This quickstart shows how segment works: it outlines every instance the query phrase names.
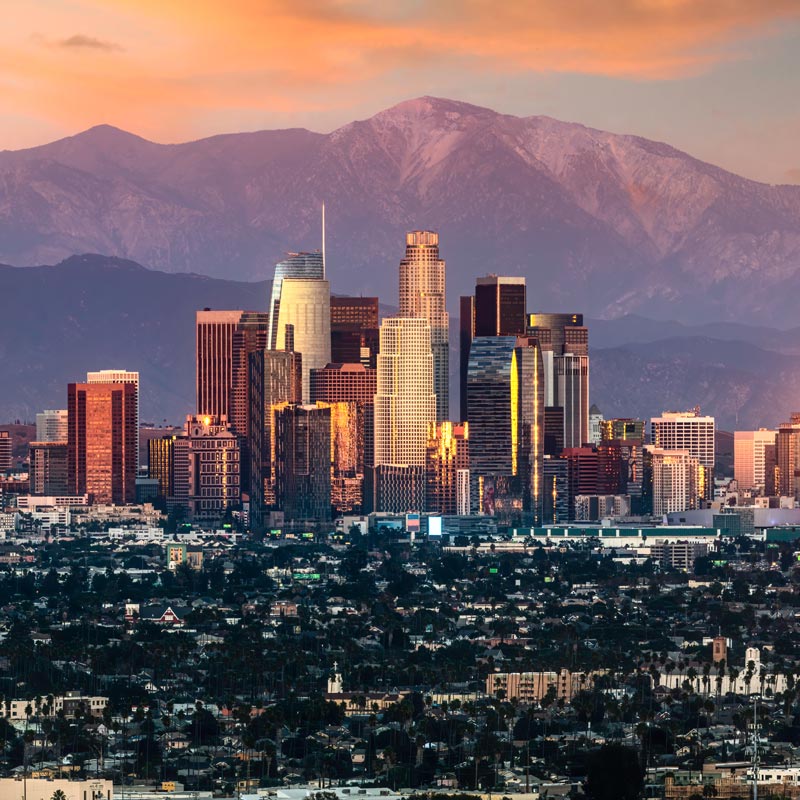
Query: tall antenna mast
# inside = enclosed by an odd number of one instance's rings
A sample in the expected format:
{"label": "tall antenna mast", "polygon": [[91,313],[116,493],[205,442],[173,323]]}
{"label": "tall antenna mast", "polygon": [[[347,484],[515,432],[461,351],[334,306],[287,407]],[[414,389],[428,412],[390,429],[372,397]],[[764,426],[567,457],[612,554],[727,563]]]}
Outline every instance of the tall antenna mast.
{"label": "tall antenna mast", "polygon": [[758,787],[760,759],[759,748],[760,726],[758,720],[758,710],[757,705],[758,697],[756,694],[753,698],[753,713],[752,736],[752,744],[753,748],[752,759],[753,791],[752,796],[754,800],[758,800]]}
{"label": "tall antenna mast", "polygon": [[323,201],[322,206],[322,252],[323,274],[323,278],[326,277],[326,249],[325,226],[325,204]]}

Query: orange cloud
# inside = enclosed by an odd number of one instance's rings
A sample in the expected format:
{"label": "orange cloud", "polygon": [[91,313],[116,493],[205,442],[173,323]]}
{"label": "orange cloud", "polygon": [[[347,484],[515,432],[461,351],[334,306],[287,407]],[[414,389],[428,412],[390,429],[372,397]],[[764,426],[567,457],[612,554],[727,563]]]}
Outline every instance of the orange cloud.
{"label": "orange cloud", "polygon": [[[364,0],[201,0],[189,3],[158,0],[78,0],[80,16],[57,0],[20,3],[0,34],[0,88],[4,106],[19,114],[55,120],[70,130],[106,120],[160,139],[187,138],[206,114],[246,110],[288,114],[300,110],[342,107],[388,79],[405,80],[408,94],[418,93],[414,82],[427,80],[432,73],[461,73],[468,84],[471,73],[577,72],[642,80],[667,79],[701,72],[721,61],[745,56],[743,41],[775,32],[782,21],[800,18],[800,5],[794,0],[604,0],[526,0],[498,3],[493,0],[435,0],[377,4]],[[60,47],[42,46],[42,42],[58,42]]]}

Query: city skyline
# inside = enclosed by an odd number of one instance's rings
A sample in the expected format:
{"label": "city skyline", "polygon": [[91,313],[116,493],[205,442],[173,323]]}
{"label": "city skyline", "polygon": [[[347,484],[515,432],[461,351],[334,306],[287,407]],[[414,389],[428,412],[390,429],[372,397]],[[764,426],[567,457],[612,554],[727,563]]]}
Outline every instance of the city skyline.
{"label": "city skyline", "polygon": [[0,51],[0,800],[800,800],[800,332],[795,305],[800,289],[800,0],[428,0],[194,0],[30,0],[3,8]]}

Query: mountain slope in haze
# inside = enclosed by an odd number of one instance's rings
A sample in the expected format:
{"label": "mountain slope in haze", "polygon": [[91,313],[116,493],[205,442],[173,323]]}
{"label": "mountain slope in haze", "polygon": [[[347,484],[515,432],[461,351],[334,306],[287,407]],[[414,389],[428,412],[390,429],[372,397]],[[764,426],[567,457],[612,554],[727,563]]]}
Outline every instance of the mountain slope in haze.
{"label": "mountain slope in haze", "polygon": [[159,145],[105,125],[41,147],[0,154],[0,259],[17,264],[53,262],[76,252],[106,252],[164,270],[250,280],[266,279],[284,251],[319,246],[319,205],[327,204],[329,276],[336,291],[376,294],[393,303],[405,231],[419,226],[440,230],[451,299],[472,289],[475,276],[491,272],[526,275],[530,283],[531,307],[581,311],[595,317],[637,312],[650,317],[691,321],[722,319],[770,322],[793,313],[793,293],[800,288],[800,187],[763,185],[723,171],[663,144],[632,136],[616,135],[544,117],[520,118],[449,100],[420,97],[324,135],[298,129],[226,135],[178,145]]}
{"label": "mountain slope in haze", "polygon": [[[793,355],[800,355],[800,327],[783,328],[732,322],[719,322],[688,325],[670,320],[662,321],[650,319],[637,315],[626,315],[617,318],[604,320],[594,319],[585,320],[589,328],[592,345],[597,348],[610,348],[632,343],[654,342],[666,339],[704,338],[725,341],[743,341],[766,350]],[[770,320],[774,324],[777,320]]]}
{"label": "mountain slope in haze", "polygon": [[195,408],[194,331],[196,310],[204,308],[266,310],[269,287],[268,283],[240,283],[194,275],[154,272],[129,261],[94,255],[74,256],[58,265],[23,268],[0,266],[0,317],[3,321],[3,334],[0,338],[0,362],[4,370],[0,386],[0,420],[33,420],[35,413],[45,408],[66,408],[68,382],[85,380],[86,371],[113,368],[136,370],[141,373],[141,420],[178,422]]}
{"label": "mountain slope in haze", "polygon": [[[645,418],[666,410],[685,410],[699,405],[703,411],[715,417],[719,428],[729,430],[773,427],[789,419],[791,413],[800,410],[800,356],[773,352],[745,341],[728,341],[699,336],[691,336],[650,342],[630,343],[615,348],[593,348],[591,352],[590,392],[592,402],[596,403],[605,417],[630,416]],[[761,334],[757,328],[753,336],[757,337]]]}

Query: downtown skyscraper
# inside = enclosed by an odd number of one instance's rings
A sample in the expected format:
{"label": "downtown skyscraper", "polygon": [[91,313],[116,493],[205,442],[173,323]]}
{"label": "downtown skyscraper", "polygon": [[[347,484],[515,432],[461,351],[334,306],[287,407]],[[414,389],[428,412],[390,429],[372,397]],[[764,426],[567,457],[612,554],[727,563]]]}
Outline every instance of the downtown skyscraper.
{"label": "downtown skyscraper", "polygon": [[241,475],[244,486],[248,486],[250,461],[247,447],[250,424],[252,382],[249,373],[249,357],[251,353],[263,351],[267,343],[270,318],[265,313],[239,310],[204,310],[196,312],[196,409],[198,418],[212,417],[221,427],[229,423],[232,433],[242,439]]}
{"label": "downtown skyscraper", "polygon": [[654,448],[666,451],[684,451],[697,460],[701,469],[698,484],[699,496],[709,500],[713,499],[714,489],[715,445],[715,417],[701,415],[699,408],[684,412],[663,412],[660,417],[651,418],[651,435],[650,440]]}
{"label": "downtown skyscraper", "polygon": [[330,298],[331,320],[331,362],[335,364],[362,364],[367,367],[375,368],[379,341],[379,297],[359,297],[339,296]]}
{"label": "downtown skyscraper", "polygon": [[248,431],[249,411],[249,389],[248,360],[249,353],[263,350],[267,343],[269,316],[262,312],[251,312],[240,310],[215,310],[205,309],[196,313],[196,411],[199,416],[210,416],[229,421],[238,435],[246,436]]}
{"label": "downtown skyscraper", "polygon": [[287,520],[315,522],[331,520],[331,408],[314,405],[293,405],[287,404],[277,410],[275,416],[276,468],[275,492],[277,505],[285,514]]}
{"label": "downtown skyscraper", "polygon": [[0,431],[0,474],[10,471],[13,463],[12,450],[12,442],[11,437],[8,431]]}
{"label": "downtown skyscraper", "polygon": [[67,474],[69,493],[76,495],[90,494],[97,503],[125,504],[134,502],[136,495],[138,432],[136,425],[138,417],[138,386],[129,382],[87,383],[68,384],[68,419]]}
{"label": "downtown skyscraper", "polygon": [[758,490],[763,492],[767,484],[767,452],[770,447],[774,449],[778,431],[762,428],[754,431],[734,431],[734,476],[740,490]]}
{"label": "downtown skyscraper", "polygon": [[445,515],[468,515],[470,511],[469,446],[469,423],[455,423],[447,421],[430,425],[426,456],[426,512]]}
{"label": "downtown skyscraper", "polygon": [[400,282],[399,296],[400,316],[426,320],[430,328],[431,349],[433,356],[433,370],[434,392],[436,396],[436,419],[440,422],[449,418],[449,316],[446,310],[446,288],[445,261],[440,258],[438,233],[431,231],[411,231],[406,236],[406,253],[400,264],[399,274]]}
{"label": "downtown skyscraper", "polygon": [[[31,495],[55,496],[69,494],[68,471],[68,443],[57,441],[34,441],[29,443],[29,469],[30,489]],[[2,469],[2,457],[0,457],[0,472]]]}
{"label": "downtown skyscraper", "polygon": [[800,499],[800,413],[791,413],[790,421],[779,425],[775,443],[775,477],[773,483],[776,494],[786,497],[794,497],[796,501]]}
{"label": "downtown skyscraper", "polygon": [[526,331],[526,285],[525,278],[492,275],[477,278],[474,295],[460,297],[459,343],[460,347],[460,415],[462,420],[467,420],[467,381],[470,347],[472,340],[477,336],[513,336],[524,335]]}
{"label": "downtown skyscraper", "polygon": [[470,498],[472,511],[497,517],[509,524],[538,524],[542,517],[544,433],[544,389],[545,379],[541,346],[536,339],[527,337],[475,337],[472,343],[469,362],[467,397],[469,425]]}
{"label": "downtown skyscraper", "polygon": [[[325,275],[324,253],[320,252],[307,253],[290,253],[287,258],[275,265],[269,311],[269,333],[268,350],[292,350],[302,355],[302,400],[307,403],[310,398],[310,370],[324,368],[331,361],[331,328],[330,287]],[[292,340],[287,342],[287,330],[291,331]]]}
{"label": "downtown skyscraper", "polygon": [[380,328],[380,348],[377,363],[377,389],[374,408],[374,506],[377,511],[405,512],[423,510],[425,501],[425,470],[429,425],[436,421],[436,396],[434,392],[434,371],[430,327],[426,319],[396,317],[384,319]]}
{"label": "downtown skyscraper", "polygon": [[651,445],[646,445],[651,460],[652,472],[653,515],[662,515],[696,509],[698,505],[698,498],[703,496],[703,469],[697,458],[685,449],[666,449]]}
{"label": "downtown skyscraper", "polygon": [[589,367],[588,328],[583,325],[583,314],[543,313],[529,314],[526,334],[536,337],[542,346],[545,374],[545,405],[549,408],[560,408],[563,418],[563,448],[579,448],[590,441],[589,418]]}
{"label": "downtown skyscraper", "polygon": [[262,523],[266,510],[275,505],[276,461],[275,414],[288,404],[300,404],[302,399],[302,356],[294,351],[262,349],[249,354],[250,395],[251,409],[250,413],[247,454],[250,460],[248,488],[251,506],[251,519],[256,526]]}
{"label": "downtown skyscraper", "polygon": [[88,384],[97,383],[122,383],[131,384],[135,387],[136,405],[135,419],[136,441],[136,461],[137,469],[140,463],[139,448],[140,406],[140,384],[139,373],[135,371],[112,369],[99,370],[101,371],[88,372],[86,380]]}
{"label": "downtown skyscraper", "polygon": [[[331,419],[332,437],[338,437],[341,443],[344,430],[350,430],[351,419],[355,426],[354,441],[343,447],[333,443],[334,459],[337,463],[334,468],[332,498],[334,507],[341,508],[349,504],[363,508],[364,502],[363,485],[370,485],[369,473],[373,466],[374,450],[374,401],[377,388],[377,378],[376,369],[367,367],[359,363],[333,363],[320,370],[311,370],[311,402],[350,407],[346,414],[339,410],[333,410]],[[355,476],[360,479],[359,497],[349,503],[337,501],[336,495],[353,497],[352,487],[354,483],[348,475],[335,474],[342,460],[336,458],[336,451],[351,451],[351,445],[355,445]],[[348,425],[340,424],[346,415]],[[372,504],[368,497],[368,505]]]}

